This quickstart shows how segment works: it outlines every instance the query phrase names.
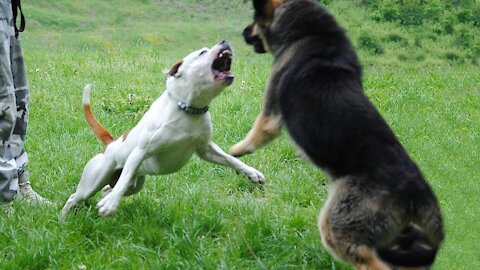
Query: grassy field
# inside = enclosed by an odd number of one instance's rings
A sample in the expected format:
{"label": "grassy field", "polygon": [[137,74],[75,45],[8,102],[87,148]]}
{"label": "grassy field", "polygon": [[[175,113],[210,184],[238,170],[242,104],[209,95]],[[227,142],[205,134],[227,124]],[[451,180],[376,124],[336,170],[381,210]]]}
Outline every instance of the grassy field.
{"label": "grassy field", "polygon": [[[81,94],[84,83],[93,82],[92,101],[95,115],[118,137],[136,123],[150,104],[164,89],[164,71],[192,50],[212,45],[222,39],[229,39],[235,50],[233,71],[236,76],[235,83],[211,104],[215,140],[224,150],[245,136],[261,107],[264,86],[272,59],[269,55],[257,55],[242,41],[240,33],[251,18],[251,6],[240,1],[190,0],[123,0],[111,1],[23,0],[23,6],[27,19],[27,31],[21,35],[28,69],[31,98],[31,118],[27,144],[32,182],[37,191],[58,204],[55,208],[31,207],[15,202],[16,215],[10,218],[0,217],[0,269],[351,269],[332,259],[322,247],[316,224],[317,217],[327,193],[327,178],[322,172],[298,158],[286,134],[267,148],[241,159],[265,173],[268,182],[262,186],[253,185],[228,169],[206,163],[195,157],[178,173],[169,176],[149,177],[144,190],[136,196],[124,199],[116,214],[109,218],[98,218],[94,205],[100,199],[98,195],[63,224],[58,222],[57,216],[66,199],[74,190],[87,159],[103,149],[85,122],[81,110]],[[460,62],[442,58],[444,43],[430,41],[432,52],[424,46],[420,51],[422,59],[411,56],[410,48],[393,43],[384,42],[385,53],[376,54],[357,43],[365,32],[388,35],[396,31],[413,43],[422,32],[419,28],[402,29],[390,23],[378,23],[369,19],[367,8],[353,5],[354,1],[340,0],[328,5],[358,46],[364,69],[364,89],[385,117],[433,187],[441,204],[446,224],[446,239],[433,270],[476,269],[480,264],[480,229],[478,222],[480,200],[479,169],[480,77],[476,66],[467,61]]]}

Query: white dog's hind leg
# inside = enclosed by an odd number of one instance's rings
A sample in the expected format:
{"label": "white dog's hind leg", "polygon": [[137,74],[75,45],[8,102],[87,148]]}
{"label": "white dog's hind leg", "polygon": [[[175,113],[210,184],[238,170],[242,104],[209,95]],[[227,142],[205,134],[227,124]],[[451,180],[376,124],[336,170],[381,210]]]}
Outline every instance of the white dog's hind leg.
{"label": "white dog's hind leg", "polygon": [[61,221],[65,220],[65,218],[69,210],[78,203],[75,199],[75,193],[74,193],[70,195],[63,208],[60,214],[59,218]]}
{"label": "white dog's hind leg", "polygon": [[83,201],[87,199],[93,195],[106,185],[111,177],[112,176],[115,165],[110,159],[105,158],[104,154],[98,154],[89,161],[85,167],[80,181],[74,194],[71,195],[65,204],[61,212],[60,218],[64,219],[69,210],[74,206]]}
{"label": "white dog's hind leg", "polygon": [[226,153],[222,150],[215,143],[211,142],[205,147],[198,149],[197,152],[200,158],[213,163],[222,165],[227,166],[233,168],[236,172],[245,177],[249,179],[255,183],[264,183],[265,179],[264,175],[259,171],[254,168],[247,165],[238,159]]}
{"label": "white dog's hind leg", "polygon": [[[125,193],[124,196],[129,196],[137,193],[143,188],[145,180],[145,176],[139,176],[135,182],[135,184],[131,185]],[[113,189],[110,185],[107,185],[101,189],[102,195],[102,197],[104,197],[108,195]]]}
{"label": "white dog's hind leg", "polygon": [[112,189],[112,187],[108,184],[106,185],[101,189],[102,197],[104,197],[110,193]]}
{"label": "white dog's hind leg", "polygon": [[141,176],[137,177],[135,184],[130,186],[126,192],[125,192],[124,196],[129,196],[137,193],[142,189],[143,189],[144,184],[145,180],[145,176]]}

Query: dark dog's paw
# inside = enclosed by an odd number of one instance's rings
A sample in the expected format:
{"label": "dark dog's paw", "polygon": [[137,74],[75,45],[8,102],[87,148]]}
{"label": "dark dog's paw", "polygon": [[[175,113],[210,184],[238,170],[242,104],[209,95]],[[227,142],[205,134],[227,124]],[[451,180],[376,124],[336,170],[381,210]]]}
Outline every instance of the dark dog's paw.
{"label": "dark dog's paw", "polygon": [[256,149],[253,145],[248,143],[246,140],[243,140],[231,147],[229,151],[231,155],[235,157],[240,157],[249,154],[253,153]]}

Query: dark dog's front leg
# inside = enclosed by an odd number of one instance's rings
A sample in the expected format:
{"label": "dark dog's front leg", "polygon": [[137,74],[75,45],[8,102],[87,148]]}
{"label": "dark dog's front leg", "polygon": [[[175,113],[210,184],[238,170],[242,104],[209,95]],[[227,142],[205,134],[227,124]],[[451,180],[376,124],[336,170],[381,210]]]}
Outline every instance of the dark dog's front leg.
{"label": "dark dog's front leg", "polygon": [[262,147],[272,141],[276,138],[281,134],[281,116],[278,114],[269,114],[262,112],[257,118],[252,128],[244,139],[231,147],[230,152],[233,156],[240,156],[251,153]]}
{"label": "dark dog's front leg", "polygon": [[266,86],[263,108],[262,112],[257,117],[253,126],[244,139],[230,148],[230,154],[237,157],[251,153],[271,142],[281,134],[282,122],[282,117],[279,109],[278,98],[279,94],[277,91],[278,78],[277,74],[282,70],[285,65],[285,61],[281,60],[274,64],[270,75],[270,79]]}

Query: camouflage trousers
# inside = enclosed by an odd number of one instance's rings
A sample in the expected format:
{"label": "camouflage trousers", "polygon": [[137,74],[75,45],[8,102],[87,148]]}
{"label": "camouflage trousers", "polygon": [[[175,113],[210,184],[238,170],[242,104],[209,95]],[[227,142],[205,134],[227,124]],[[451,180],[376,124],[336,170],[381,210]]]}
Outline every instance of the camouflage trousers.
{"label": "camouflage trousers", "polygon": [[15,36],[14,25],[11,4],[11,0],[0,0],[0,201],[12,201],[18,189],[18,184],[19,178],[22,179],[28,159],[27,155],[24,149],[28,118],[29,97],[28,92],[26,73],[20,41]]}

